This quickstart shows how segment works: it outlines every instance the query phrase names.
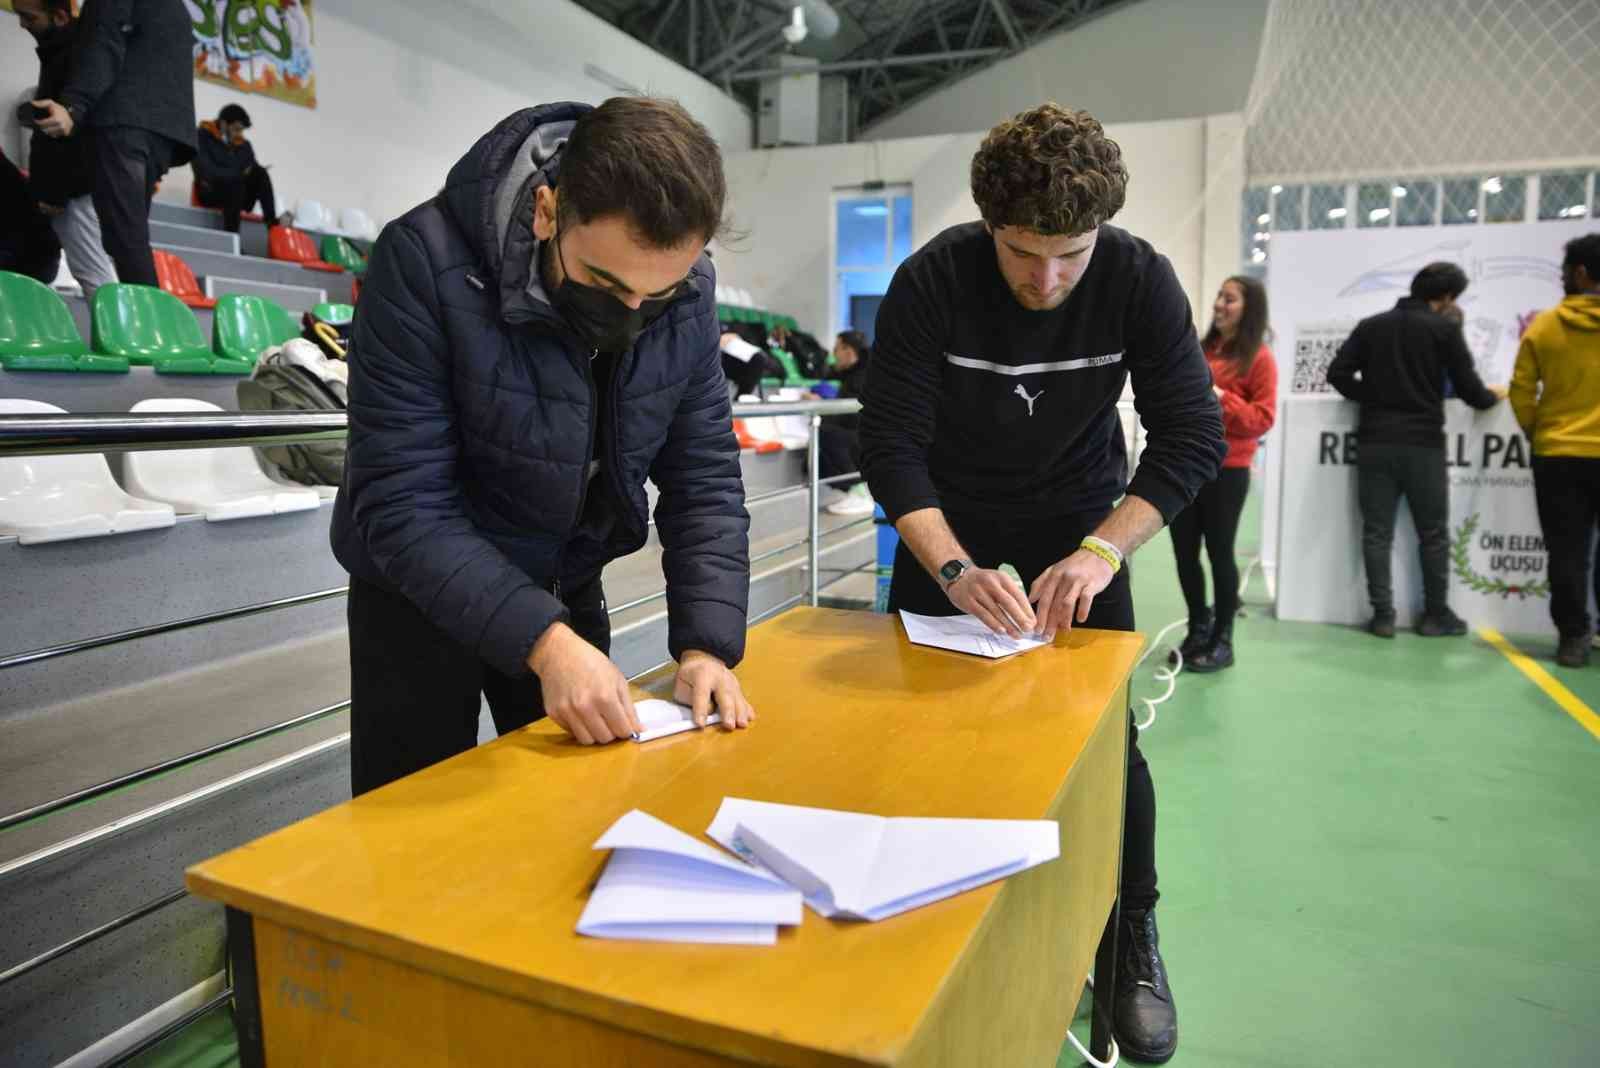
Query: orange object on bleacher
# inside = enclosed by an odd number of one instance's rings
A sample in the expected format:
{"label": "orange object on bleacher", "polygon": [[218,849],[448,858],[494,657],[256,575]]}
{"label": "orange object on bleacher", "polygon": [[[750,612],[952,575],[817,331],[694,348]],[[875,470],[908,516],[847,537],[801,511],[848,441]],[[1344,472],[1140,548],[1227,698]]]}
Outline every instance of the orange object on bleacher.
{"label": "orange object on bleacher", "polygon": [[174,296],[191,308],[215,308],[218,302],[213,298],[204,295],[190,267],[178,255],[162,250],[154,250],[153,254],[158,282],[161,289]]}
{"label": "orange object on bleacher", "polygon": [[782,451],[783,447],[781,442],[754,438],[749,432],[744,420],[736,418],[733,422],[733,427],[740,449],[752,449],[758,454],[765,454]]}
{"label": "orange object on bleacher", "polygon": [[271,226],[268,231],[269,243],[269,255],[272,259],[296,263],[307,269],[336,273],[342,273],[343,269],[320,259],[318,250],[308,234],[289,226]]}

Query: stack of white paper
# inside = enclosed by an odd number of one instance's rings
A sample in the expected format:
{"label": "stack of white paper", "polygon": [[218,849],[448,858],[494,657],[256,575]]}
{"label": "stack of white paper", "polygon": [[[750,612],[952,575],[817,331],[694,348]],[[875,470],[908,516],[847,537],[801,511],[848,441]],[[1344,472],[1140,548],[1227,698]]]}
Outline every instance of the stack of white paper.
{"label": "stack of white paper", "polygon": [[876,921],[949,897],[1055,859],[1059,854],[1059,825],[1053,821],[915,818],[886,818],[856,813],[726,798],[707,834],[724,846],[768,868],[805,895],[806,904],[823,916]]}
{"label": "stack of white paper", "polygon": [[909,639],[913,643],[997,659],[1036,649],[1050,644],[1028,636],[1018,639],[996,634],[975,617],[966,614],[944,617],[920,615],[901,610],[899,614]]}
{"label": "stack of white paper", "polygon": [[[634,708],[643,730],[632,738],[636,742],[645,742],[695,729],[691,707],[659,699],[646,699],[635,703]],[[707,725],[721,723],[720,713],[713,712],[708,715]]]}
{"label": "stack of white paper", "polygon": [[622,817],[595,843],[595,849],[612,849],[612,854],[576,927],[580,934],[603,938],[655,941],[764,944],[775,944],[778,925],[796,925],[802,920],[801,895],[774,876],[734,859],[641,811],[633,810]]}

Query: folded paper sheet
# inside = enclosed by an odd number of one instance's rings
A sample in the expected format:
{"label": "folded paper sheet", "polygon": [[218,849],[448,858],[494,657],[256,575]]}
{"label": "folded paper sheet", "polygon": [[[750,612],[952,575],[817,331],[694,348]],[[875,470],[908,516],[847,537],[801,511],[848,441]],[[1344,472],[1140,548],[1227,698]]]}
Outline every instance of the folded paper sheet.
{"label": "folded paper sheet", "polygon": [[774,944],[778,925],[797,925],[802,919],[801,894],[772,875],[725,854],[639,810],[631,810],[610,827],[593,848],[613,850],[577,926],[578,933],[600,938],[682,942]]}
{"label": "folded paper sheet", "polygon": [[944,617],[920,615],[902,610],[899,615],[911,643],[997,659],[1040,648],[1050,644],[1028,636],[1018,639],[996,634],[971,614]]}
{"label": "folded paper sheet", "polygon": [[1059,825],[1053,821],[921,818],[887,818],[857,813],[726,798],[707,833],[720,844],[765,867],[804,893],[807,905],[823,916],[876,921],[949,897],[1055,859],[1059,854]]}
{"label": "folded paper sheet", "polygon": [[[692,710],[687,706],[659,699],[647,699],[635,702],[635,711],[644,730],[632,739],[636,742],[646,742],[691,730],[697,729],[692,717]],[[707,725],[721,723],[720,713],[713,712],[708,716]]]}

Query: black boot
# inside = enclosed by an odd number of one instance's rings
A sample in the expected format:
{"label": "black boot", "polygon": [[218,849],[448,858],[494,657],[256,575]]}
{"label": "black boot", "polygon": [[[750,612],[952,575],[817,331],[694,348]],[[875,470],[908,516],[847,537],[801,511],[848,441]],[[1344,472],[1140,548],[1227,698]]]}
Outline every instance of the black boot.
{"label": "black boot", "polygon": [[1590,661],[1590,640],[1588,634],[1560,637],[1556,660],[1561,666],[1574,668],[1585,667]]}
{"label": "black boot", "polygon": [[1177,656],[1169,654],[1168,663],[1177,665],[1179,656],[1186,665],[1210,645],[1215,620],[1212,608],[1206,607],[1198,614],[1191,614],[1185,639],[1177,651]]}
{"label": "black boot", "polygon": [[1121,1052],[1132,1060],[1161,1065],[1173,1056],[1177,1043],[1177,1026],[1175,1006],[1164,963],[1159,952],[1159,937],[1153,910],[1136,911],[1125,909],[1121,912],[1113,1032]]}
{"label": "black boot", "polygon": [[1235,660],[1232,644],[1233,623],[1229,620],[1218,624],[1214,631],[1211,641],[1205,649],[1186,663],[1187,669],[1199,673],[1210,673],[1234,666]]}
{"label": "black boot", "polygon": [[1386,611],[1376,610],[1368,626],[1369,632],[1374,636],[1385,639],[1394,639],[1396,635],[1396,615],[1392,609]]}

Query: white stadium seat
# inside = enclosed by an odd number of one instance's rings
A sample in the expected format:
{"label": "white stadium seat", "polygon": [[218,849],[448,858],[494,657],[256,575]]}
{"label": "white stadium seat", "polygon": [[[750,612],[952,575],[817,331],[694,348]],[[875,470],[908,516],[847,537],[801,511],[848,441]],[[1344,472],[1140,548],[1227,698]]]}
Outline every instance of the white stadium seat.
{"label": "white stadium seat", "polygon": [[[176,521],[172,506],[131,496],[116,484],[104,456],[97,453],[0,458],[0,535],[16,535],[21,545],[97,537],[172,526]],[[46,403],[20,399],[0,399],[0,414],[67,414],[63,409]]]}
{"label": "white stadium seat", "polygon": [[[226,447],[127,453],[123,479],[130,492],[166,502],[182,512],[203,515],[207,521],[221,521],[315,509],[320,503],[319,493],[308,487],[290,487],[269,478],[259,467],[250,448]],[[131,410],[136,413],[165,412],[222,412],[220,407],[200,400],[169,398],[140,401]]]}
{"label": "white stadium seat", "polygon": [[298,229],[315,231],[326,234],[334,224],[332,216],[320,201],[305,199],[301,199],[294,208],[294,226]]}

